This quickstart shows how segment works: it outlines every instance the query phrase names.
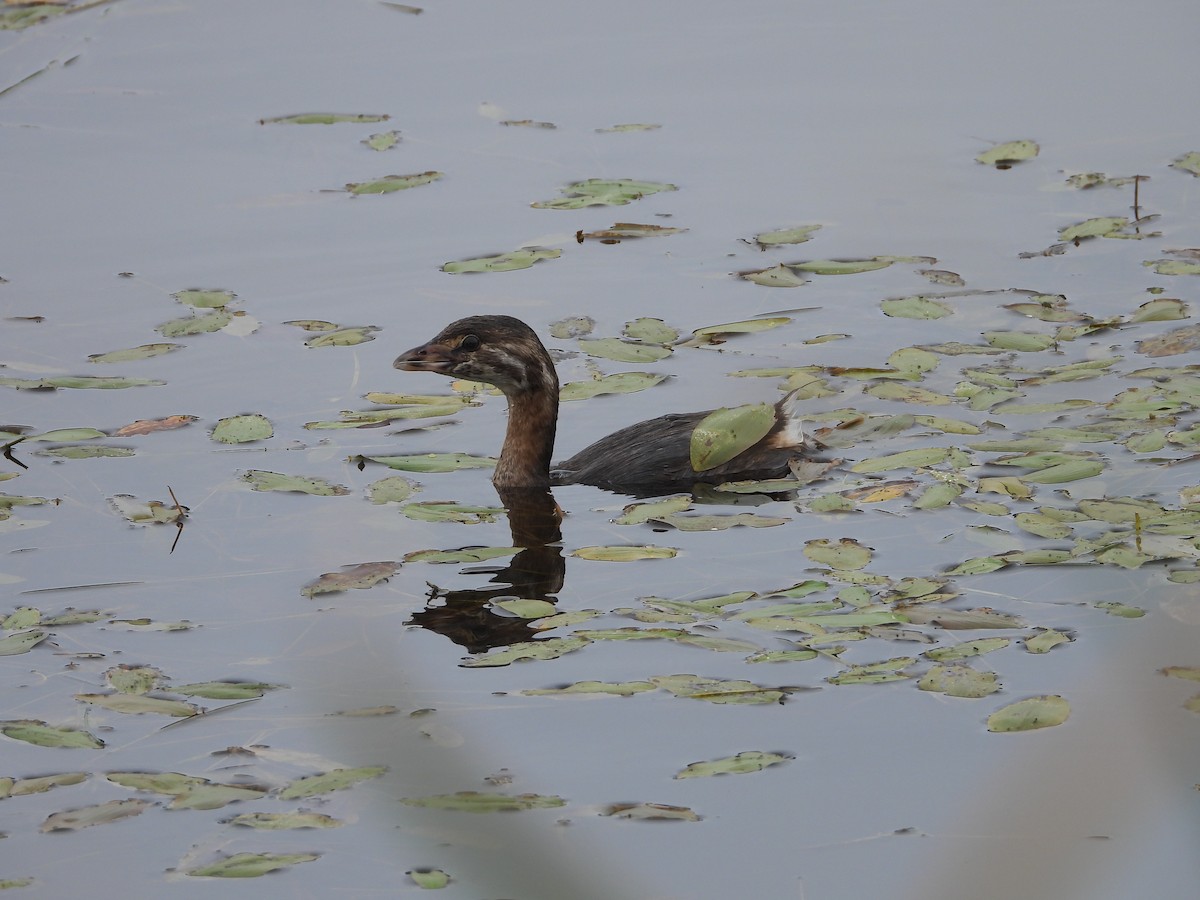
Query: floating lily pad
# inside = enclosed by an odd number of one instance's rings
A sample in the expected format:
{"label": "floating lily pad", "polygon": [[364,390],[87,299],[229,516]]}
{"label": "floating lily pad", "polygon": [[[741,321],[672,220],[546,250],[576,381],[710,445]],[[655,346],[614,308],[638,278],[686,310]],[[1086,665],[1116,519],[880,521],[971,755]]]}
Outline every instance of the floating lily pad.
{"label": "floating lily pad", "polygon": [[819,275],[832,275],[855,274],[878,270],[892,265],[896,260],[890,257],[874,257],[861,259],[829,259],[813,260],[788,264],[790,268]]}
{"label": "floating lily pad", "polygon": [[172,343],[153,343],[143,345],[133,348],[89,355],[88,360],[94,363],[120,363],[151,358],[169,353],[183,348],[184,345]]}
{"label": "floating lily pad", "polygon": [[0,656],[8,656],[26,653],[49,636],[49,632],[38,630],[29,630],[8,635],[0,639]]}
{"label": "floating lily pad", "polygon": [[550,660],[580,649],[590,643],[589,638],[577,635],[569,637],[553,638],[537,641],[519,642],[481,657],[471,658],[460,664],[464,667],[491,667],[504,666],[521,660]]}
{"label": "floating lily pad", "polygon": [[754,241],[761,247],[775,246],[789,244],[796,244],[807,242],[823,226],[816,224],[783,229],[761,233],[755,236]]}
{"label": "floating lily pad", "polygon": [[316,336],[305,341],[305,346],[311,348],[329,347],[334,346],[340,347],[353,346],[374,340],[374,333],[380,330],[377,326],[355,326],[351,327],[340,327],[335,330],[321,333]]}
{"label": "floating lily pad", "polygon": [[864,568],[872,560],[873,550],[850,538],[843,538],[835,542],[829,539],[817,539],[806,541],[803,554],[815,562],[826,565],[837,570],[856,570]]}
{"label": "floating lily pad", "polygon": [[1059,229],[1059,239],[1065,242],[1077,241],[1092,237],[1109,237],[1130,225],[1128,218],[1122,217],[1096,217]]}
{"label": "floating lily pad", "polygon": [[603,338],[599,339],[579,339],[580,350],[590,356],[631,363],[658,361],[671,355],[672,351],[669,347],[654,344],[636,343],[615,338]]}
{"label": "floating lily pad", "polygon": [[585,232],[581,230],[576,233],[576,240],[581,243],[587,240],[597,240],[603,243],[618,243],[624,240],[668,236],[685,232],[689,229],[684,228],[647,224],[627,223],[619,222],[606,229],[590,232]]}
{"label": "floating lily pad", "polygon": [[222,681],[211,681],[174,686],[170,688],[171,692],[188,696],[197,696],[217,700],[236,700],[255,699],[263,696],[266,692],[282,689],[283,685],[260,682]]}
{"label": "floating lily pad", "polygon": [[76,694],[75,699],[88,704],[105,708],[117,712],[135,715],[150,713],[180,718],[194,716],[202,711],[199,707],[180,701],[117,692],[109,694],[89,693]]}
{"label": "floating lily pad", "polygon": [[394,456],[364,457],[370,461],[382,464],[390,468],[405,471],[430,473],[455,471],[459,469],[482,468],[490,468],[496,466],[496,459],[472,456],[462,453],[431,453],[427,454]]}
{"label": "floating lily pad", "polygon": [[988,344],[999,349],[1023,352],[1036,352],[1048,349],[1056,344],[1056,338],[1052,335],[1027,332],[1009,332],[985,332],[983,336]]}
{"label": "floating lily pad", "polygon": [[879,662],[854,666],[824,680],[836,685],[869,684],[879,684],[909,679],[914,676],[905,670],[917,661],[912,657],[900,657]]}
{"label": "floating lily pad", "polygon": [[1001,686],[997,680],[997,675],[992,672],[981,672],[964,665],[936,665],[918,681],[918,688],[927,691],[943,693],[948,696],[968,698],[981,698],[999,690]]}
{"label": "floating lily pad", "polygon": [[791,761],[794,757],[787,754],[759,751],[744,751],[733,756],[708,761],[691,763],[675,775],[675,779],[681,779],[731,774],[742,774],[756,772]]}
{"label": "floating lily pad", "polygon": [[525,248],[518,250],[490,256],[469,259],[447,263],[442,266],[442,271],[452,274],[479,272],[491,272],[510,271],[528,268],[542,260],[559,258],[562,250],[539,248]]}
{"label": "floating lily pad", "polygon": [[132,449],[121,447],[93,445],[88,446],[80,445],[44,449],[37,451],[37,455],[67,459],[118,458],[127,458],[136,455]]}
{"label": "floating lily pad", "polygon": [[1157,260],[1153,261],[1147,261],[1143,264],[1152,269],[1156,274],[1169,276],[1190,275],[1200,275],[1200,262],[1185,260]]}
{"label": "floating lily pad", "polygon": [[549,696],[567,694],[607,694],[619,696],[631,696],[635,694],[655,690],[656,686],[648,681],[640,681],[613,683],[590,681],[583,681],[557,688],[549,689],[531,689],[522,691],[522,695],[533,696]]}
{"label": "floating lily pad", "polygon": [[582,559],[623,562],[651,559],[659,559],[672,558],[678,554],[678,550],[668,547],[646,546],[622,546],[592,546],[582,547],[572,551],[571,555]]}
{"label": "floating lily pad", "polygon": [[1025,699],[1006,706],[991,714],[987,719],[988,731],[1000,733],[1026,731],[1059,725],[1066,721],[1070,712],[1069,704],[1063,697],[1056,695],[1046,695]]}
{"label": "floating lily pad", "polygon": [[802,286],[809,280],[798,273],[792,268],[783,264],[779,264],[764,269],[743,271],[738,273],[739,277],[761,286],[789,288]]}
{"label": "floating lily pad", "polygon": [[363,124],[371,124],[386,121],[391,117],[385,114],[353,114],[331,113],[308,113],[261,119],[259,124],[296,124],[300,125],[319,124],[323,125],[344,123]]}
{"label": "floating lily pad", "polygon": [[632,393],[646,389],[664,381],[668,376],[662,374],[643,372],[626,372],[607,375],[588,381],[571,382],[563,385],[560,391],[560,400],[564,402],[587,399],[598,395]]}
{"label": "floating lily pad", "polygon": [[279,792],[280,799],[291,800],[317,796],[334,791],[348,789],[364,781],[376,778],[388,771],[386,766],[365,767],[336,769],[324,774],[304,777],[293,781]]}
{"label": "floating lily pad", "polygon": [[171,295],[180,303],[197,308],[208,309],[222,309],[237,299],[237,295],[231,291],[217,290],[188,289]]}
{"label": "floating lily pad", "polygon": [[773,527],[787,523],[790,519],[785,517],[765,516],[749,513],[726,515],[690,515],[672,514],[659,517],[653,520],[684,532],[719,531],[739,526],[756,528]]}
{"label": "floating lily pad", "polygon": [[495,521],[498,516],[502,515],[507,511],[502,507],[491,507],[473,506],[452,501],[421,501],[407,504],[401,511],[407,517],[421,521],[444,522],[454,522],[462,524],[476,524]]}
{"label": "floating lily pad", "polygon": [[1006,169],[1017,163],[1034,158],[1038,155],[1040,148],[1036,142],[1029,140],[1016,140],[998,144],[976,156],[976,161],[986,165],[992,165],[1000,169]]}
{"label": "floating lily pad", "polygon": [[399,563],[388,561],[362,563],[345,567],[340,572],[326,573],[308,584],[301,591],[302,595],[312,598],[318,594],[337,592],[353,589],[368,589],[394,575],[399,569]]}
{"label": "floating lily pad", "polygon": [[362,144],[375,151],[385,151],[398,146],[402,139],[399,131],[394,130],[373,134],[361,141]]}
{"label": "floating lily pad", "polygon": [[440,889],[449,885],[452,880],[448,874],[440,869],[414,869],[405,873],[419,887],[423,889]]}
{"label": "floating lily pad", "polygon": [[345,190],[354,196],[370,194],[383,194],[395,192],[431,183],[442,178],[444,173],[434,171],[404,175],[389,175],[372,181],[357,183],[349,183],[345,184]]}
{"label": "floating lily pad", "polygon": [[186,507],[180,509],[174,505],[155,500],[149,501],[141,501],[131,495],[119,494],[111,497],[109,501],[113,509],[133,524],[143,525],[154,524],[177,524],[187,511]]}
{"label": "floating lily pad", "polygon": [[258,414],[246,414],[219,419],[211,434],[212,440],[229,444],[247,443],[269,439],[274,435],[273,426],[265,416]]}
{"label": "floating lily pad", "polygon": [[650,131],[657,130],[662,128],[662,124],[644,123],[626,123],[602,128],[594,129],[598,133],[614,133],[637,132]]}
{"label": "floating lily pad", "polygon": [[73,442],[99,439],[107,436],[104,432],[97,429],[85,427],[55,429],[39,434],[26,436],[24,441],[31,442],[37,441],[46,442]]}
{"label": "floating lily pad", "polygon": [[72,772],[22,779],[0,779],[0,799],[16,796],[24,796],[46,792],[54,788],[62,786],[70,786],[84,782],[89,778],[89,774],[85,772]]}
{"label": "floating lily pad", "polygon": [[530,620],[543,618],[553,615],[557,612],[557,608],[552,602],[536,599],[513,599],[494,601],[493,606],[516,617]]}
{"label": "floating lily pad", "polygon": [[697,472],[707,471],[728,462],[759,442],[776,424],[775,406],[764,403],[715,410],[697,424],[691,435],[690,452],[692,468]]}
{"label": "floating lily pad", "polygon": [[348,487],[331,483],[324,478],[285,475],[262,470],[248,470],[240,477],[251,485],[251,489],[257,491],[297,492],[320,496],[343,496],[351,493]]}
{"label": "floating lily pad", "polygon": [[898,469],[932,466],[945,461],[950,452],[948,448],[935,448],[920,448],[898,452],[881,457],[861,461],[851,466],[851,471],[858,473],[873,473]]}
{"label": "floating lily pad", "polygon": [[409,479],[402,476],[389,476],[374,482],[367,487],[367,493],[373,504],[381,505],[390,502],[402,502],[408,499],[415,492],[420,490],[420,486]]}
{"label": "floating lily pad", "polygon": [[602,815],[622,818],[655,821],[699,821],[703,818],[690,808],[657,803],[619,803],[610,805],[603,811]]}
{"label": "floating lily pad", "polygon": [[531,204],[535,208],[558,209],[577,209],[590,206],[603,205],[624,205],[648,195],[664,191],[676,191],[677,187],[671,184],[623,179],[614,180],[596,179],[590,179],[569,184],[563,188],[564,197],[553,200],[535,202]]}
{"label": "floating lily pad", "polygon": [[106,744],[86,731],[65,727],[61,728],[52,726],[43,721],[33,720],[0,721],[0,733],[12,739],[43,747],[54,747],[96,749],[103,748]]}
{"label": "floating lily pad", "polygon": [[1048,653],[1052,648],[1061,644],[1068,643],[1072,640],[1070,636],[1054,629],[1043,628],[1036,631],[1036,633],[1026,638],[1024,642],[1026,651],[1036,654]]}
{"label": "floating lily pad", "polygon": [[1196,176],[1200,176],[1200,152],[1192,151],[1182,155],[1174,160],[1170,165],[1172,167]]}
{"label": "floating lily pad", "polygon": [[59,831],[74,831],[100,824],[105,824],[138,815],[152,804],[136,799],[108,801],[102,804],[51,814],[42,824],[39,830],[44,833]]}
{"label": "floating lily pad", "polygon": [[941,662],[948,662],[977,656],[1007,647],[1012,641],[1008,638],[982,638],[960,643],[953,646],[936,648],[926,651],[923,655],[929,659]]}
{"label": "floating lily pad", "polygon": [[882,301],[880,305],[885,316],[902,319],[941,319],[954,314],[953,307],[948,306],[939,300],[932,299],[927,296],[903,296],[895,299]]}
{"label": "floating lily pad", "polygon": [[118,376],[49,376],[38,379],[29,379],[10,377],[0,377],[0,386],[34,390],[43,389],[121,389],[148,386],[161,386],[167,383],[161,380]]}
{"label": "floating lily pad", "polygon": [[456,564],[480,562],[505,556],[510,556],[518,552],[520,548],[511,547],[472,547],[456,550],[422,550],[408,552],[404,557],[404,562],[425,562],[435,564]]}
{"label": "floating lily pad", "polygon": [[774,704],[782,702],[786,694],[781,690],[768,688],[743,680],[732,680],[710,679],[688,674],[655,676],[648,680],[678,697],[702,700],[719,704]]}
{"label": "floating lily pad", "polygon": [[229,819],[227,824],[264,830],[278,830],[323,829],[340,827],[346,824],[345,822],[324,814],[312,812],[294,812],[290,813],[244,813]]}
{"label": "floating lily pad", "polygon": [[313,853],[274,854],[269,853],[241,853],[220,858],[217,862],[208,865],[187,870],[186,875],[201,877],[236,878],[259,877],[297,864],[316,860],[321,855]]}
{"label": "floating lily pad", "polygon": [[210,312],[171,320],[156,326],[155,330],[167,338],[174,338],[197,334],[216,332],[230,324],[233,319],[233,314],[223,309],[218,309]]}
{"label": "floating lily pad", "polygon": [[711,343],[721,343],[724,337],[731,334],[746,333],[758,333],[786,325],[792,322],[791,317],[769,317],[705,326],[694,331],[690,343],[702,344]]}
{"label": "floating lily pad", "polygon": [[692,504],[692,497],[688,495],[679,495],[650,502],[630,504],[624,508],[621,516],[613,520],[616,524],[625,525],[641,524],[670,514],[688,509]]}

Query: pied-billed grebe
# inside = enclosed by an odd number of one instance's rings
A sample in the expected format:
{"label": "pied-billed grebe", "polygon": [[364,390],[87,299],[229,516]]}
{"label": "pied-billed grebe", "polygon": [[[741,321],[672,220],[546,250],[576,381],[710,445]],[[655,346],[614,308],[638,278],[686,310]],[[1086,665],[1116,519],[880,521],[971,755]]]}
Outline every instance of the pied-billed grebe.
{"label": "pied-billed grebe", "polygon": [[803,433],[790,395],[775,405],[775,423],[761,440],[727,462],[699,473],[692,466],[690,451],[692,431],[711,411],[673,414],[631,425],[603,438],[567,460],[551,467],[559,402],[559,384],[552,359],[534,331],[522,321],[508,316],[491,315],[463,318],[447,326],[429,342],[408,351],[396,359],[393,367],[407,371],[424,371],[492,384],[505,393],[510,407],[506,433],[493,481],[497,487],[547,487],[551,484],[585,483],[624,493],[643,494],[685,489],[696,483],[720,483],[733,480],[776,478],[788,474],[788,464],[802,453]]}

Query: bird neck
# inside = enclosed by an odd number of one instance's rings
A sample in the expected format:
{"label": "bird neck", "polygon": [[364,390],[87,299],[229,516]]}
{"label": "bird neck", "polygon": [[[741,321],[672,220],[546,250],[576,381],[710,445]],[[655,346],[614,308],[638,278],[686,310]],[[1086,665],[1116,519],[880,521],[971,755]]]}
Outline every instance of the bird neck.
{"label": "bird neck", "polygon": [[498,487],[548,487],[550,482],[549,473],[555,439],[558,408],[558,385],[556,379],[551,383],[537,385],[508,395],[509,407],[506,433],[498,463],[493,476],[493,483]]}

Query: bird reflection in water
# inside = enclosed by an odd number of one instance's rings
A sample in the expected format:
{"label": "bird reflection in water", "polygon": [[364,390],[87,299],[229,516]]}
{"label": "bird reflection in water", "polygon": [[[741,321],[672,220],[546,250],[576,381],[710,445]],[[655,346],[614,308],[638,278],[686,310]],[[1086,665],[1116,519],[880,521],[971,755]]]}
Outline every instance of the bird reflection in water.
{"label": "bird reflection in water", "polygon": [[496,488],[508,515],[513,547],[522,548],[501,567],[481,567],[470,571],[491,575],[489,587],[449,590],[431,586],[430,606],[412,616],[409,623],[444,635],[473,654],[533,639],[537,633],[526,619],[504,614],[493,606],[493,600],[509,597],[554,601],[564,582],[565,566],[561,544],[561,511],[549,490],[544,488],[510,488]]}

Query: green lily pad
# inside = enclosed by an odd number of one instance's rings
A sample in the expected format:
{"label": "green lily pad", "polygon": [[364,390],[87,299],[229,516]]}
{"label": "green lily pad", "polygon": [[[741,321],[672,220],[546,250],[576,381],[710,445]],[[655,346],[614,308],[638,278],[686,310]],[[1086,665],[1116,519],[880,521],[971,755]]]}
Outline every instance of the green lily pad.
{"label": "green lily pad", "polygon": [[668,344],[678,339],[679,335],[678,330],[667,324],[661,319],[649,317],[642,317],[626,323],[622,330],[623,335],[630,340],[653,344]]}
{"label": "green lily pad", "polygon": [[424,808],[460,811],[476,813],[508,812],[535,809],[559,808],[565,805],[566,801],[558,796],[528,793],[516,795],[470,791],[456,792],[458,793],[409,798],[400,798],[400,802],[406,805]]}
{"label": "green lily pad", "polygon": [[156,326],[155,330],[167,338],[176,338],[190,335],[215,332],[230,324],[233,319],[232,314],[222,308],[207,313],[185,317],[168,321]]}
{"label": "green lily pad", "polygon": [[1012,642],[1010,638],[982,638],[964,642],[948,647],[940,647],[929,650],[922,653],[926,658],[940,662],[949,662],[977,656],[1005,648]]}
{"label": "green lily pad", "polygon": [[63,831],[74,831],[100,824],[106,824],[138,815],[151,805],[145,801],[134,799],[109,801],[105,803],[51,814],[38,829],[44,833]]}
{"label": "green lily pad", "polygon": [[796,227],[761,233],[755,236],[754,241],[761,247],[774,246],[807,242],[822,226],[818,224]]}
{"label": "green lily pad", "polygon": [[137,715],[148,713],[182,718],[196,715],[202,711],[199,707],[185,702],[117,692],[109,694],[89,693],[76,694],[75,699],[88,704],[127,714]]}
{"label": "green lily pad", "polygon": [[1124,618],[1139,618],[1145,616],[1145,610],[1114,601],[1103,601],[1094,604],[1096,608],[1105,610],[1109,615]]}
{"label": "green lily pad", "polygon": [[613,683],[593,681],[582,681],[559,688],[547,689],[536,689],[522,690],[522,694],[528,696],[551,696],[563,694],[607,694],[619,696],[631,696],[635,694],[655,690],[656,686],[648,681],[640,681]]}
{"label": "green lily pad", "polygon": [[981,698],[999,690],[1001,686],[997,680],[997,675],[992,672],[981,672],[962,664],[958,665],[936,665],[918,681],[918,688],[927,691],[944,693],[948,696],[968,698]]}
{"label": "green lily pad", "polygon": [[1023,352],[1036,352],[1048,349],[1056,344],[1056,339],[1053,335],[1025,332],[1002,331],[1004,332],[985,332],[983,336],[988,345],[999,349]]}
{"label": "green lily pad", "polygon": [[370,194],[383,194],[395,192],[431,183],[442,178],[444,173],[434,171],[404,175],[390,175],[367,182],[355,183],[349,183],[345,184],[345,190],[354,196]]}
{"label": "green lily pad", "polygon": [[817,563],[827,565],[836,570],[856,570],[864,568],[872,560],[873,550],[850,538],[843,538],[835,542],[829,539],[814,539],[806,542],[803,551],[805,556]]}
{"label": "green lily pad", "polygon": [[279,792],[279,799],[292,800],[317,796],[334,791],[348,789],[362,782],[376,778],[387,772],[387,766],[365,767],[336,769],[324,774],[304,777],[293,781]]}
{"label": "green lily pad", "polygon": [[278,830],[323,829],[340,827],[346,824],[345,822],[324,814],[312,812],[294,812],[290,813],[244,813],[229,819],[227,824],[264,830]]}
{"label": "green lily pad", "polygon": [[560,402],[588,399],[592,397],[607,394],[620,394],[637,392],[658,384],[666,380],[668,376],[662,374],[643,372],[627,372],[607,375],[587,381],[571,382],[563,385],[560,391]]}
{"label": "green lily pad", "polygon": [[382,132],[371,135],[367,138],[360,142],[372,150],[382,152],[396,147],[402,140],[400,131],[393,130],[392,131]]}
{"label": "green lily pad", "polygon": [[399,570],[399,564],[391,561],[378,561],[346,566],[340,572],[325,573],[305,586],[301,591],[302,595],[311,598],[318,594],[337,592],[353,589],[368,589],[382,581],[386,581]]}
{"label": "green lily pad", "polygon": [[987,725],[989,731],[999,733],[1026,731],[1059,725],[1066,721],[1070,714],[1069,704],[1063,697],[1056,695],[1045,695],[1021,700],[1001,708],[988,716]]}
{"label": "green lily pad", "polygon": [[599,205],[624,205],[648,195],[665,191],[676,191],[677,187],[671,184],[623,179],[614,180],[596,179],[589,179],[572,183],[563,188],[564,197],[553,200],[535,202],[530,205],[535,208],[558,209],[575,209]]}
{"label": "green lily pad", "polygon": [[877,270],[890,266],[896,259],[888,257],[873,257],[861,259],[829,259],[813,260],[788,264],[792,269],[808,272],[819,275],[831,275],[858,274]]}
{"label": "green lily pad", "polygon": [[212,440],[229,444],[238,444],[265,440],[274,436],[273,426],[265,416],[258,414],[245,414],[219,419],[211,434]]}
{"label": "green lily pad", "polygon": [[808,279],[802,275],[798,274],[793,268],[783,264],[779,264],[764,269],[743,271],[738,273],[739,277],[761,286],[788,288],[798,287],[807,283]]}
{"label": "green lily pad", "polygon": [[539,248],[525,248],[518,250],[489,256],[449,262],[442,266],[442,271],[450,274],[511,271],[528,268],[542,260],[559,258],[562,250]]}
{"label": "green lily pad", "polygon": [[786,694],[781,690],[768,688],[743,680],[732,680],[710,679],[688,674],[655,676],[648,679],[654,684],[681,698],[704,700],[719,704],[776,704],[782,702]]}
{"label": "green lily pad", "polygon": [[520,548],[510,547],[472,547],[456,550],[422,550],[408,552],[403,558],[405,562],[424,562],[434,564],[451,564],[474,563],[496,558],[513,555],[518,552]]}
{"label": "green lily pad", "polygon": [[305,341],[305,346],[310,348],[354,346],[374,340],[374,333],[380,330],[377,326],[354,326],[350,327],[340,327],[335,330],[321,333]]}
{"label": "green lily pad", "polygon": [[1182,155],[1174,160],[1170,165],[1172,167],[1196,176],[1200,176],[1200,152],[1192,151]]}
{"label": "green lily pad", "polygon": [[528,660],[550,660],[578,650],[590,643],[589,638],[577,635],[572,637],[551,638],[543,640],[514,643],[505,648],[490,653],[484,656],[471,658],[460,664],[464,667],[492,667],[505,666],[517,661]]}
{"label": "green lily pad", "polygon": [[765,516],[749,513],[740,513],[727,515],[688,515],[674,514],[658,517],[655,521],[685,532],[718,531],[740,526],[756,528],[772,527],[784,524],[791,520],[787,517]]}
{"label": "green lily pad", "polygon": [[497,608],[523,619],[538,619],[553,615],[557,612],[557,607],[549,601],[534,599],[497,600],[492,604]]}
{"label": "green lily pad", "polygon": [[411,497],[413,493],[420,490],[420,486],[404,476],[390,476],[378,480],[367,486],[367,493],[372,503],[378,505],[394,502],[403,502]]}
{"label": "green lily pad", "polygon": [[1183,319],[1188,317],[1188,306],[1181,300],[1169,298],[1156,298],[1140,305],[1133,315],[1129,319],[1130,323],[1136,323],[1154,321],[1162,321]]}
{"label": "green lily pad", "polygon": [[221,290],[212,290],[190,289],[178,292],[172,295],[180,303],[197,308],[208,309],[222,309],[236,300],[237,295],[231,291]]}
{"label": "green lily pad", "polygon": [[882,312],[889,317],[928,320],[943,318],[954,314],[954,309],[948,305],[937,300],[918,295],[906,297],[885,299],[880,303]]}
{"label": "green lily pad", "polygon": [[348,487],[331,483],[324,478],[285,475],[262,470],[248,470],[240,477],[250,484],[252,490],[259,491],[296,492],[320,496],[343,496],[351,493]]}
{"label": "green lily pad", "polygon": [[9,738],[42,747],[54,747],[96,749],[103,748],[106,744],[86,731],[66,727],[62,728],[51,726],[44,721],[32,720],[9,720],[0,722],[0,733]]}
{"label": "green lily pad", "polygon": [[1059,229],[1059,240],[1066,242],[1071,242],[1093,237],[1107,237],[1129,226],[1129,219],[1124,217],[1096,217]]}
{"label": "green lily pad", "polygon": [[1026,651],[1035,654],[1041,654],[1049,652],[1052,648],[1061,644],[1068,643],[1072,640],[1070,636],[1054,629],[1044,628],[1037,629],[1036,633],[1026,638],[1024,642]]}
{"label": "green lily pad", "polygon": [[690,451],[692,469],[697,472],[707,471],[728,462],[759,442],[776,424],[775,406],[764,403],[715,410],[698,423],[692,433]]}
{"label": "green lily pad", "polygon": [[742,333],[758,333],[786,325],[794,321],[789,317],[778,316],[745,320],[701,327],[695,330],[690,343],[719,343],[726,335]]}
{"label": "green lily pad", "polygon": [[1043,484],[1059,484],[1096,476],[1103,472],[1104,464],[1103,460],[1078,459],[1073,461],[1051,466],[1037,471],[1021,475],[1021,481]]}
{"label": "green lily pad", "polygon": [[660,345],[628,342],[617,338],[603,338],[599,339],[580,339],[578,343],[582,351],[590,356],[608,359],[615,361],[633,363],[658,361],[671,355],[671,348]]}
{"label": "green lily pad", "polygon": [[261,119],[258,124],[295,124],[302,125],[319,124],[323,125],[344,123],[363,124],[371,124],[386,121],[391,117],[386,114],[351,114],[329,113],[308,113]]}
{"label": "green lily pad", "polygon": [[592,546],[582,547],[572,551],[570,555],[583,559],[594,560],[624,562],[648,559],[660,559],[673,558],[678,554],[678,550],[668,547],[646,546]]}
{"label": "green lily pad", "polygon": [[321,855],[312,853],[273,854],[269,853],[241,853],[220,858],[217,862],[208,865],[187,870],[186,875],[200,877],[237,878],[259,877],[297,864],[316,860]]}
{"label": "green lily pad", "polygon": [[948,448],[935,448],[920,448],[898,452],[881,457],[861,461],[851,466],[851,471],[862,474],[873,473],[898,469],[932,466],[944,461],[950,453]]}
{"label": "green lily pad", "polygon": [[[60,786],[70,786],[84,782],[91,776],[85,772],[75,772],[50,775],[32,778],[11,780],[6,791],[0,789],[0,799],[7,797],[29,795],[43,793]],[[7,780],[0,778],[0,783]]]}
{"label": "green lily pad", "polygon": [[452,879],[447,873],[440,869],[414,869],[407,872],[408,877],[419,887],[423,889],[440,889],[449,885]]}
{"label": "green lily pad", "polygon": [[37,630],[19,632],[0,638],[0,656],[8,656],[26,653],[49,636],[49,632]]}
{"label": "green lily pad", "polygon": [[184,345],[172,343],[154,343],[150,344],[144,344],[134,348],[89,355],[88,360],[94,363],[120,363],[141,360],[163,355],[183,348]]}
{"label": "green lily pad", "polygon": [[217,700],[240,700],[260,698],[270,691],[282,689],[283,685],[260,682],[220,681],[210,681],[173,686],[170,688],[171,692],[188,696],[197,696]]}
{"label": "green lily pad", "polygon": [[679,495],[650,502],[629,504],[624,508],[621,516],[613,520],[617,525],[631,525],[640,524],[688,509],[692,504],[692,497],[688,495]]}
{"label": "green lily pad", "polygon": [[396,470],[427,473],[448,472],[460,469],[489,468],[496,466],[496,459],[472,456],[462,453],[431,453],[429,454],[370,457],[364,458]]}
{"label": "green lily pad", "polygon": [[600,815],[628,819],[655,821],[699,821],[703,818],[690,808],[658,803],[616,803],[608,806]]}
{"label": "green lily pad", "polygon": [[1029,140],[1016,140],[998,144],[976,156],[976,161],[986,165],[990,165],[1004,169],[1010,168],[1013,164],[1035,158],[1041,150],[1036,142]]}
{"label": "green lily pad", "polygon": [[899,657],[875,663],[853,666],[835,675],[824,679],[829,683],[837,685],[864,684],[877,684],[909,679],[914,676],[905,670],[917,661],[912,657]]}
{"label": "green lily pad", "polygon": [[462,524],[477,524],[496,521],[497,516],[505,514],[506,510],[502,507],[486,507],[461,504],[455,501],[420,501],[407,504],[400,510],[406,517],[420,521],[443,522],[454,522]]}
{"label": "green lily pad", "polygon": [[681,779],[731,774],[742,774],[756,772],[791,761],[794,757],[787,754],[759,751],[744,751],[733,756],[707,761],[691,763],[675,775],[674,779]]}
{"label": "green lily pad", "polygon": [[624,240],[637,239],[659,236],[668,236],[685,232],[689,230],[684,228],[656,225],[618,222],[608,228],[590,232],[577,231],[576,239],[580,244],[586,240],[598,240],[605,243],[618,243]]}
{"label": "green lily pad", "polygon": [[26,436],[24,441],[31,442],[37,441],[46,442],[73,442],[91,440],[106,437],[106,433],[97,429],[85,427],[55,429],[39,434]]}
{"label": "green lily pad", "polygon": [[182,511],[173,504],[168,504],[155,500],[144,502],[130,495],[120,494],[108,498],[114,510],[132,524],[144,525],[155,524],[178,524],[182,517],[187,511],[186,506]]}
{"label": "green lily pad", "polygon": [[1190,275],[1200,275],[1200,262],[1185,260],[1155,260],[1142,263],[1153,270],[1156,274],[1169,276]]}

